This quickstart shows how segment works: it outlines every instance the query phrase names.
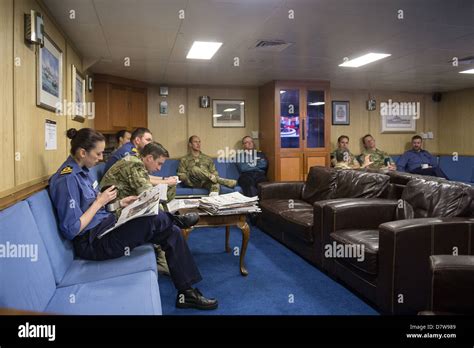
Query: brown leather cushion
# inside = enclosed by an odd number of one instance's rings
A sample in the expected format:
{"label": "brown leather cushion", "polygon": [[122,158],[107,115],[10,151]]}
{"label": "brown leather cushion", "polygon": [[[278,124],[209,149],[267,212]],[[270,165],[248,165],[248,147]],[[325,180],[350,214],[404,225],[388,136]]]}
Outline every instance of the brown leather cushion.
{"label": "brown leather cushion", "polygon": [[[337,245],[343,245],[341,246],[351,245],[355,246],[360,245],[359,249],[362,253],[363,257],[357,254],[357,249],[352,249],[353,257],[343,257],[342,259],[358,269],[371,275],[377,275],[378,269],[379,232],[375,229],[353,229],[349,230],[340,230],[330,234],[331,240],[336,242]],[[326,244],[324,247],[325,256],[329,254],[326,253],[328,247]],[[334,243],[329,246],[334,249]],[[347,254],[344,256],[351,256]],[[337,259],[341,259],[338,256]]]}
{"label": "brown leather cushion", "polygon": [[337,169],[315,166],[310,168],[305,185],[304,185],[302,193],[302,199],[308,203],[312,205],[316,201],[322,200],[331,199],[336,186]]}
{"label": "brown leather cushion", "polygon": [[331,198],[373,198],[378,197],[385,191],[389,184],[389,177],[383,174],[374,173],[352,170],[338,170],[336,182],[336,190]]}
{"label": "brown leather cushion", "polygon": [[406,218],[443,217],[470,216],[471,212],[471,203],[473,198],[472,193],[473,188],[469,185],[461,183],[442,180],[436,181],[421,179],[412,179],[407,184],[403,192],[402,197],[411,207],[413,211],[413,217],[407,214]]}
{"label": "brown leather cushion", "polygon": [[279,224],[282,231],[293,235],[309,243],[313,243],[314,239],[312,234],[313,220],[313,209],[311,205],[300,200],[294,200],[290,202],[286,199],[271,199],[267,200],[264,200],[259,203],[264,217],[270,219]]}
{"label": "brown leather cushion", "polygon": [[314,241],[312,230],[314,221],[313,211],[312,207],[308,209],[293,209],[281,212],[281,216],[287,221],[294,225],[286,232],[293,235],[310,243],[313,243]]}

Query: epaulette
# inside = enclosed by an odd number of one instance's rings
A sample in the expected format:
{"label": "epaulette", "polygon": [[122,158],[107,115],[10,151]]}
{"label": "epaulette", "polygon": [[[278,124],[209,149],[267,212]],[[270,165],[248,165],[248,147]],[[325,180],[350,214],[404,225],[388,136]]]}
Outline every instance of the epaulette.
{"label": "epaulette", "polygon": [[63,175],[72,173],[73,169],[71,166],[67,166],[65,167],[61,170],[60,175]]}

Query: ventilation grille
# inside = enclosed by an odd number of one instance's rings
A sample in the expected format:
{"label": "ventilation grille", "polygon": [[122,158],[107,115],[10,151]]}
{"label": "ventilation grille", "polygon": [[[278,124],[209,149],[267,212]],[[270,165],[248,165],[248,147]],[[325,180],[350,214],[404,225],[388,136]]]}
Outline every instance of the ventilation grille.
{"label": "ventilation grille", "polygon": [[280,52],[292,45],[292,43],[288,43],[282,40],[258,40],[253,48],[260,51],[273,52]]}

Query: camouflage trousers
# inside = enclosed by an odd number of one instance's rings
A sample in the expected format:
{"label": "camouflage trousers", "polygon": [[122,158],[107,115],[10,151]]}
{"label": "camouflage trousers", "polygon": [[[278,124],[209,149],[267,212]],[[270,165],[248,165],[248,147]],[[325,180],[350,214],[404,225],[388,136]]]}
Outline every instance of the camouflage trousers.
{"label": "camouflage trousers", "polygon": [[190,172],[187,173],[187,177],[184,183],[188,186],[198,188],[205,188],[212,192],[219,192],[220,186],[221,185],[227,186],[232,188],[236,186],[237,183],[236,180],[220,178],[219,176],[214,176],[209,172],[198,167],[193,167]]}

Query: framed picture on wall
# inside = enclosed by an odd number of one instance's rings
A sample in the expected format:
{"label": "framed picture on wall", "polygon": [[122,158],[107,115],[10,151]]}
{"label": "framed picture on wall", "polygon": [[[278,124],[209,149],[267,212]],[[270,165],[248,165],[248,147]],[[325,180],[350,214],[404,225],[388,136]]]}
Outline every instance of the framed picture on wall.
{"label": "framed picture on wall", "polygon": [[37,56],[37,99],[36,104],[41,107],[58,113],[62,113],[63,69],[63,53],[55,43],[51,39],[45,32],[44,37],[44,46],[39,48]]}
{"label": "framed picture on wall", "polygon": [[333,101],[332,104],[332,125],[349,125],[350,123],[350,110],[349,101]]}
{"label": "framed picture on wall", "polygon": [[72,72],[71,76],[72,86],[72,102],[74,106],[73,111],[72,118],[77,121],[84,122],[85,120],[85,80],[82,74],[76,69],[75,65],[72,65]]}
{"label": "framed picture on wall", "polygon": [[382,102],[380,107],[381,125],[381,133],[416,133],[416,121],[419,117],[420,113],[420,102],[393,102],[390,100],[387,102]]}
{"label": "framed picture on wall", "polygon": [[213,100],[212,119],[212,126],[219,128],[238,128],[245,127],[245,100]]}

